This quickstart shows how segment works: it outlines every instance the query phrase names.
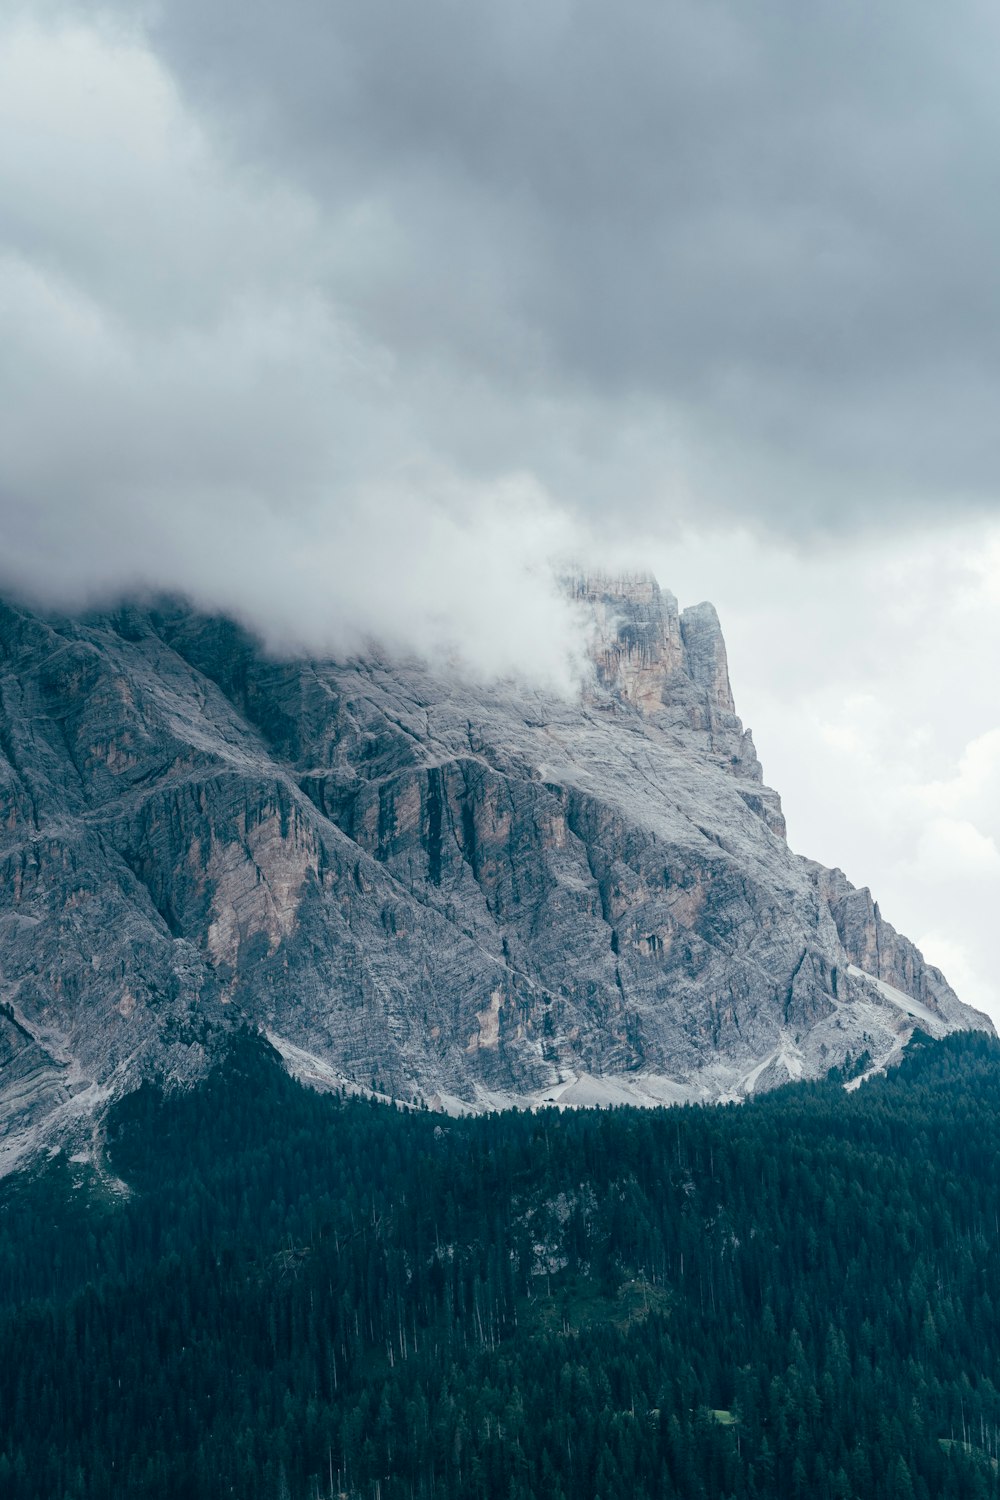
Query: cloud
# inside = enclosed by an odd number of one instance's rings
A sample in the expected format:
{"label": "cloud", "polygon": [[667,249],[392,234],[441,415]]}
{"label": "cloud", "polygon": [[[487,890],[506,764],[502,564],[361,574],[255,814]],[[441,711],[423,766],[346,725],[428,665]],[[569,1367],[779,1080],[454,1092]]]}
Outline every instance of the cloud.
{"label": "cloud", "polygon": [[0,313],[5,344],[0,481],[10,573],[38,551],[26,512],[78,545],[67,511],[86,508],[119,534],[144,531],[162,557],[163,510],[284,515],[355,525],[373,487],[420,513],[429,474],[464,514],[453,539],[474,534],[479,506],[521,479],[548,520],[642,550],[693,525],[732,522],[806,546],[996,508],[1000,485],[998,319],[993,258],[1000,208],[991,186],[1000,103],[988,65],[1000,22],[979,0],[960,0],[944,30],[933,7],[894,0],[876,13],[823,0],[805,21],[789,0],[748,7],[733,0],[631,0],[612,11],[593,0],[543,0],[465,11],[446,0],[403,9],[384,0],[227,0],[134,5],[131,0],[11,0],[0,23]]}
{"label": "cloud", "polygon": [[994,728],[970,740],[963,751],[950,777],[930,782],[920,789],[921,798],[930,810],[956,816],[966,815],[988,820],[1000,829],[1000,728]]}
{"label": "cloud", "polygon": [[[487,468],[514,455],[550,488],[599,514],[624,502],[648,520],[664,505],[698,514],[734,512],[795,537],[997,503],[1000,457],[996,420],[1000,318],[994,270],[1000,203],[992,189],[1000,105],[989,61],[1000,38],[1000,18],[979,0],[957,0],[946,28],[925,0],[891,0],[876,11],[823,0],[805,15],[788,0],[748,6],[735,0],[629,0],[611,10],[594,0],[530,0],[482,10],[438,0],[403,9],[387,0],[288,0],[171,1],[153,8],[149,41],[196,112],[226,139],[232,158],[302,185],[338,244],[328,281],[373,339],[452,386],[467,419],[453,449]],[[490,418],[461,394],[467,383],[488,390]]]}
{"label": "cloud", "polygon": [[299,190],[241,174],[223,161],[142,39],[60,21],[48,27],[7,23],[0,53],[1,198],[0,313],[4,355],[0,368],[0,574],[9,586],[73,605],[133,588],[183,588],[203,603],[248,617],[276,643],[349,650],[371,636],[389,645],[448,654],[489,673],[516,671],[566,686],[579,653],[576,619],[556,588],[545,558],[576,545],[580,530],[529,473],[469,474],[429,434],[418,381],[319,284],[332,258],[326,227]]}
{"label": "cloud", "polygon": [[997,1004],[997,992],[988,970],[983,971],[974,952],[941,929],[930,929],[918,936],[917,945],[946,975],[950,984],[965,1002],[991,1015],[995,1021],[1000,1021]]}
{"label": "cloud", "polygon": [[962,880],[973,882],[1000,876],[1000,853],[992,836],[983,833],[968,819],[934,818],[922,829],[917,849],[917,866],[936,882]]}
{"label": "cloud", "polygon": [[[455,519],[433,580],[441,619],[455,581],[478,562],[498,495],[516,489],[543,529],[642,548],[712,519],[808,541],[995,501],[1000,470],[993,259],[995,195],[984,191],[996,95],[981,56],[1000,24],[972,0],[962,0],[945,38],[929,8],[896,0],[878,16],[823,2],[805,27],[791,4],[632,0],[612,13],[592,0],[544,0],[473,12],[439,0],[403,11],[380,0],[134,4],[11,0],[0,23],[0,317],[2,321],[0,494],[7,577],[74,582],[78,593],[172,570],[179,585],[204,574],[187,518],[230,538],[226,598],[256,533],[272,559],[294,556],[302,530],[358,542],[343,593],[361,565],[402,585],[413,556],[393,558],[393,535],[440,537],[432,519],[442,506]],[[510,587],[553,609],[525,547],[509,539]],[[407,520],[385,527],[386,494]],[[875,46],[892,21],[893,48]]]}

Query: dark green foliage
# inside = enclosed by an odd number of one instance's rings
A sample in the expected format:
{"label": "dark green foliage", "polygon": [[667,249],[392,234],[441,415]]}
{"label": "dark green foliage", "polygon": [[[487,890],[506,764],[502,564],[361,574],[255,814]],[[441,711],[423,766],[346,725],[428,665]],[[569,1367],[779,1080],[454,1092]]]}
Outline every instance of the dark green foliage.
{"label": "dark green foliage", "polygon": [[117,1106],[109,1123],[109,1167],[133,1189],[127,1198],[62,1161],[7,1186],[0,1202],[0,1495],[10,1500],[347,1496],[592,1500],[596,1497],[850,1500],[996,1496],[1000,1399],[1000,1045],[981,1035],[914,1044],[900,1069],[849,1094],[835,1077],[727,1109],[516,1114],[460,1121],[310,1093],[288,1079],[264,1044],[244,1036],[227,1064],[201,1089],[166,1096],[149,1086]]}

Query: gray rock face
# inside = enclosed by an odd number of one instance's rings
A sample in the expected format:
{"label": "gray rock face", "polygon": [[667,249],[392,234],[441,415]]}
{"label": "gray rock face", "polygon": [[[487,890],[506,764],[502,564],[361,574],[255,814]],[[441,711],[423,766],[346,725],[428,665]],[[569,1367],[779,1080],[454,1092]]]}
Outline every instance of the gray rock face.
{"label": "gray rock face", "polygon": [[420,663],[271,661],[239,627],[169,604],[81,620],[47,619],[0,606],[0,1146],[9,1164],[37,1142],[85,1136],[102,1102],[154,1070],[180,1081],[200,1074],[226,1031],[243,1021],[266,1028],[294,1068],[317,1079],[463,1108],[552,1099],[574,1102],[729,1097],[838,1065],[864,1051],[884,1061],[913,1029],[989,1028],[881,917],[866,891],[788,851],[778,796],[764,785],[752,740],[735,714],[719,622],[710,604],[683,611],[651,578],[576,578],[570,586],[594,617],[594,677],[579,701],[459,682]]}

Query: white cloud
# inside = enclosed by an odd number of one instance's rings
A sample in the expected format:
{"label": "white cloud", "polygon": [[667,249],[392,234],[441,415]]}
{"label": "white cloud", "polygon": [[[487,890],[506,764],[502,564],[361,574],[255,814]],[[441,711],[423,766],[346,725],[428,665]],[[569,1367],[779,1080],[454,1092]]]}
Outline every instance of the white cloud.
{"label": "white cloud", "polygon": [[981,832],[971,821],[937,816],[921,829],[917,845],[915,863],[917,872],[931,883],[977,882],[1000,877],[1000,853],[992,836]]}
{"label": "white cloud", "polygon": [[953,776],[947,779],[933,781],[918,789],[918,793],[929,808],[989,819],[996,826],[1000,826],[1000,727],[977,736],[969,742],[959,759]]}
{"label": "white cloud", "polygon": [[1000,1021],[997,1002],[997,989],[983,969],[974,952],[950,935],[934,929],[919,933],[915,941],[927,959],[943,972],[952,986],[965,1002],[991,1015],[995,1021]]}
{"label": "white cloud", "polygon": [[21,21],[0,23],[0,203],[0,311],[2,426],[0,430],[0,571],[8,583],[72,604],[131,587],[185,589],[200,602],[248,617],[274,641],[348,650],[366,638],[456,657],[475,669],[571,683],[578,651],[575,619],[544,564],[551,552],[577,548],[580,529],[531,476],[509,472],[499,480],[464,472],[430,441],[415,374],[357,328],[323,283],[334,258],[328,229],[302,194],[226,165],[185,107],[170,78],[140,40],[60,22],[46,28]]}

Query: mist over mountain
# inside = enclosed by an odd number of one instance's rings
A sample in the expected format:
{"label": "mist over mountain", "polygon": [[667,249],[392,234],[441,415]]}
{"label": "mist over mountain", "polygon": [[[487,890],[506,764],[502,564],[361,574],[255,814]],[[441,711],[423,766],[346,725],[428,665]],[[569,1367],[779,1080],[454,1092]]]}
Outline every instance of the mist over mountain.
{"label": "mist over mountain", "polygon": [[979,666],[1000,643],[994,169],[996,16],[962,0],[945,37],[933,13],[898,3],[878,14],[824,3],[807,24],[796,7],[630,3],[620,16],[574,0],[467,17],[434,0],[416,17],[378,3],[197,6],[183,0],[7,0],[0,24],[0,590],[33,606],[70,612],[180,590],[203,612],[233,616],[280,654],[344,658],[374,640],[570,692],[579,678],[580,634],[544,560],[555,555],[650,566],[685,598],[713,598],[739,647],[740,700],[786,798],[793,843],[875,885],[909,931],[976,1003],[1000,1015],[989,931],[1000,888],[1000,775],[996,706]]}

